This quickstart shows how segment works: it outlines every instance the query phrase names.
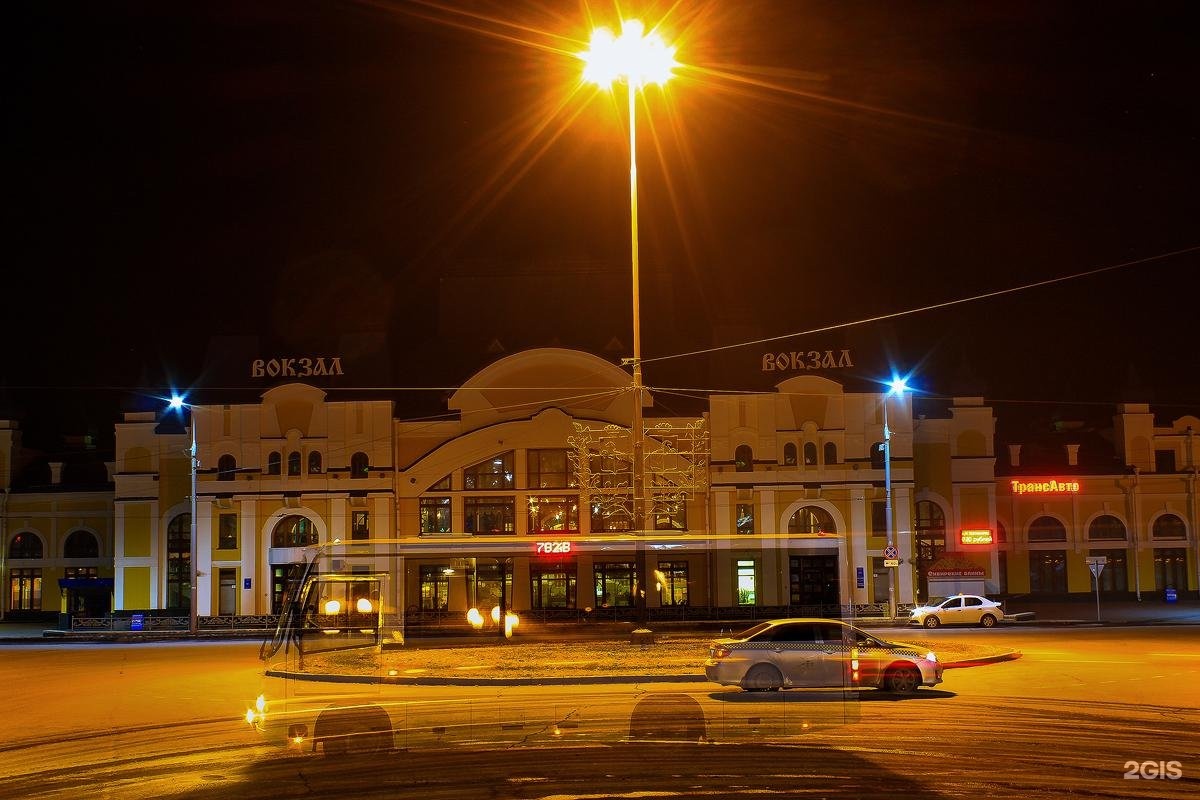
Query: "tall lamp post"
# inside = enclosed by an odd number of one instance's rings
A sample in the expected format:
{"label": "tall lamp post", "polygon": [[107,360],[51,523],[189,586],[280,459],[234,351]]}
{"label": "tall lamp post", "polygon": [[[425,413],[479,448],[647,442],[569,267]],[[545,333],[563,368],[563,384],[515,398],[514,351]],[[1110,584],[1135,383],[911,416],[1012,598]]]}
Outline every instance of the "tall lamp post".
{"label": "tall lamp post", "polygon": [[[887,540],[887,549],[884,556],[898,552],[895,548],[893,533],[893,512],[892,507],[890,433],[887,412],[889,398],[895,395],[902,395],[907,388],[905,379],[898,378],[891,381],[888,392],[884,395],[882,404],[883,412],[883,447],[885,479],[885,524]],[[897,615],[896,592],[896,566],[890,566],[891,573],[889,577],[889,616],[894,620]],[[898,561],[897,556],[889,560]]]}
{"label": "tall lamp post", "polygon": [[627,88],[629,128],[630,178],[630,228],[632,283],[632,320],[633,358],[625,361],[632,366],[633,411],[632,428],[632,464],[633,516],[637,539],[637,591],[635,599],[638,625],[643,628],[648,620],[646,593],[647,571],[644,537],[646,528],[644,456],[643,387],[641,355],[636,137],[636,95],[638,89],[648,84],[666,84],[676,66],[673,47],[668,47],[655,32],[645,33],[643,24],[636,20],[625,20],[622,25],[621,35],[616,37],[606,28],[598,28],[593,32],[588,51],[580,55],[585,63],[583,79],[603,87],[611,87],[613,83],[624,82]]}
{"label": "tall lamp post", "polygon": [[[193,408],[188,426],[190,433],[189,461],[190,465],[190,523],[189,582],[190,609],[189,614],[189,633],[194,636],[198,630],[197,542],[197,486],[198,456],[196,436],[196,421]],[[191,409],[179,395],[173,395],[170,401],[170,408],[179,412],[182,419],[182,409],[186,406]]]}

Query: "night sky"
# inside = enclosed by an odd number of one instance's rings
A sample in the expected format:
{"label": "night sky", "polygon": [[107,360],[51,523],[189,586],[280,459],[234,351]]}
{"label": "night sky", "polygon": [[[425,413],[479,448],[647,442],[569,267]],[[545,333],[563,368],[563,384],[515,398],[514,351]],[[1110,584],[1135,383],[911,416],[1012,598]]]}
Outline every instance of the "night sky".
{"label": "night sky", "polygon": [[[624,95],[579,86],[579,60],[593,22],[615,24],[613,4],[522,0],[487,2],[40,2],[5,5],[5,183],[9,200],[0,404],[32,430],[111,433],[115,399],[142,387],[209,386],[213,398],[245,386],[210,363],[231,342],[255,342],[267,354],[386,340],[366,371],[343,386],[442,387],[459,383],[488,361],[493,338],[510,351],[556,343],[616,358],[629,354],[628,153]],[[1071,403],[1154,400],[1172,413],[1200,407],[1196,320],[1200,247],[1200,62],[1192,3],[687,1],[626,7],[676,42],[683,68],[665,90],[649,89],[638,107],[643,349],[652,386],[769,389],[755,369],[760,354],[853,342],[867,371],[894,363],[929,394],[980,393],[1007,408],[1045,409]],[[675,355],[908,311],[1133,262],[1098,274],[824,334],[749,345],[713,358]],[[417,395],[436,408],[442,391]],[[615,336],[625,353],[602,350]]]}

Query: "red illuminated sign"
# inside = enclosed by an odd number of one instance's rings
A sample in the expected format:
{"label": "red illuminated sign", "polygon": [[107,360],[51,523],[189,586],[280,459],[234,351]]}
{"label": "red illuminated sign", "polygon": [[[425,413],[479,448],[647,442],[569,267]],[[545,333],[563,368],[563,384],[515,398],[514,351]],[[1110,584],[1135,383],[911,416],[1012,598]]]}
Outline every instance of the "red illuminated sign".
{"label": "red illuminated sign", "polygon": [[993,544],[994,540],[993,531],[989,529],[962,529],[960,532],[960,542],[965,545],[988,545]]}
{"label": "red illuminated sign", "polygon": [[1076,494],[1080,492],[1080,483],[1076,481],[1060,481],[1056,479],[1035,481],[1025,481],[1015,480],[1011,481],[1012,492],[1017,495],[1029,493],[1040,494]]}
{"label": "red illuminated sign", "polygon": [[569,541],[542,541],[535,544],[535,553],[539,555],[563,555],[572,553],[572,543]]}

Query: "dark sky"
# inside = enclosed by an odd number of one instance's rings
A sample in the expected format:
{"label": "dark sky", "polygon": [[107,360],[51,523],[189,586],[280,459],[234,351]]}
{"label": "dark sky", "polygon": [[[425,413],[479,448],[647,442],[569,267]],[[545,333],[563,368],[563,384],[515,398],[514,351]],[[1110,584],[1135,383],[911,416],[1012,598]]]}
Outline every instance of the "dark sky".
{"label": "dark sky", "polygon": [[[66,401],[70,426],[112,427],[112,396],[145,384],[231,384],[204,369],[205,357],[231,336],[262,337],[264,354],[294,352],[348,335],[387,337],[386,374],[367,385],[420,386],[462,382],[488,358],[483,345],[496,335],[510,349],[553,343],[597,351],[615,335],[628,349],[628,157],[623,98],[576,87],[590,22],[613,22],[613,4],[524,0],[485,2],[39,2],[5,5],[5,181],[9,202],[4,305],[9,346],[0,366],[6,411],[47,426]],[[1200,62],[1192,3],[964,2],[687,0],[628,8],[675,38],[684,68],[664,92],[650,90],[638,112],[644,356],[654,358],[901,312],[1200,246]],[[1196,324],[1200,251],[838,333],[916,373],[913,381],[935,395],[969,390],[1018,404],[1145,399],[1193,407],[1200,403]],[[646,379],[660,385],[747,388],[739,374],[694,358],[652,361]],[[754,366],[763,351],[825,347],[827,335],[750,346],[718,361]],[[498,274],[515,276],[506,291],[464,290]]]}

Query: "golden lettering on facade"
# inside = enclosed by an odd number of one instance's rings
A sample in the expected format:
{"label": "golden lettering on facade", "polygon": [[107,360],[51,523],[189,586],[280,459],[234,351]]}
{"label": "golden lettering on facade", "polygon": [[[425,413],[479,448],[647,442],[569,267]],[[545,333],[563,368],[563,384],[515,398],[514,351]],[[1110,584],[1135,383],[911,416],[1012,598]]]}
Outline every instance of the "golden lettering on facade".
{"label": "golden lettering on facade", "polygon": [[1056,479],[1041,481],[1029,481],[1011,480],[1010,484],[1013,493],[1019,495],[1028,493],[1043,494],[1072,494],[1080,492],[1081,486],[1078,481],[1060,481]]}
{"label": "golden lettering on facade", "polygon": [[289,358],[257,359],[251,362],[251,378],[274,377],[287,377],[302,378],[316,376],[344,375],[341,357]]}
{"label": "golden lettering on facade", "polygon": [[805,371],[850,368],[855,367],[850,349],[842,349],[835,354],[835,350],[825,350],[795,351],[763,354],[761,358],[761,368],[763,372]]}

